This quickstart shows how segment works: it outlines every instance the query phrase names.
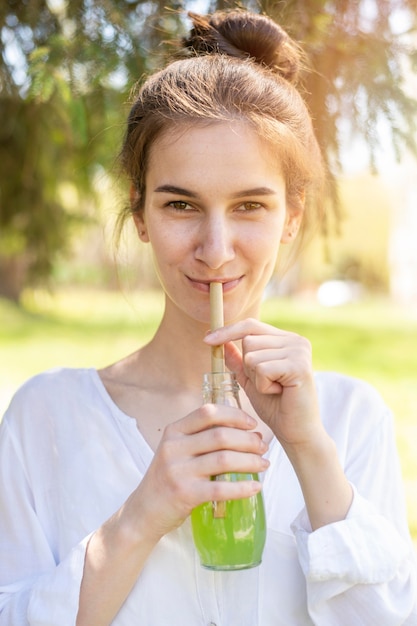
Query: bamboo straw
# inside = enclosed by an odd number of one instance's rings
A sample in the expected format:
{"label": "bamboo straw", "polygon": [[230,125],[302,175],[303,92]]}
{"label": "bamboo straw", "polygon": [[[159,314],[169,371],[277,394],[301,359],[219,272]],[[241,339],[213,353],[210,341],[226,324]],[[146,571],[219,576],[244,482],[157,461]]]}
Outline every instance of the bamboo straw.
{"label": "bamboo straw", "polygon": [[[224,326],[223,303],[223,288],[222,283],[214,282],[210,284],[210,314],[211,330],[215,330],[220,327]],[[225,372],[224,351],[223,345],[218,346],[213,346],[211,350],[211,366],[212,372]]]}
{"label": "bamboo straw", "polygon": [[[223,288],[222,283],[214,282],[210,284],[210,320],[211,330],[216,330],[216,329],[224,326],[223,299]],[[213,373],[225,372],[224,349],[223,344],[218,346],[213,346],[211,350],[211,367]],[[212,505],[213,515],[214,518],[224,518],[226,515],[226,502],[222,501],[213,501]]]}

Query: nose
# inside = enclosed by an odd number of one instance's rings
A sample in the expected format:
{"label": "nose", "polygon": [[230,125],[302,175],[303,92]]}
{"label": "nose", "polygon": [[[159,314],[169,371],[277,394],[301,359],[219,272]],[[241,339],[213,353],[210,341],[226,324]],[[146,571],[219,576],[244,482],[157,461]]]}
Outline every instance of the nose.
{"label": "nose", "polygon": [[195,257],[206,264],[211,269],[218,269],[235,257],[233,228],[224,215],[215,215],[213,216],[207,216],[200,227],[198,241],[195,252]]}

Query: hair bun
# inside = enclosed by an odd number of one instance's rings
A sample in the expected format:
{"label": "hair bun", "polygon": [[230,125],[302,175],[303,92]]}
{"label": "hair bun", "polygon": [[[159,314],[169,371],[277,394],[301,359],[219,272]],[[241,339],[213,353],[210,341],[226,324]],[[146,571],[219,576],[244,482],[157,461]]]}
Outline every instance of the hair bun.
{"label": "hair bun", "polygon": [[190,12],[188,14],[194,24],[189,36],[183,39],[183,46],[196,55],[210,54],[214,53],[227,55],[239,58],[251,58],[260,64],[268,67],[290,82],[296,83],[300,67],[301,52],[297,45],[278,24],[268,17],[250,12],[233,10],[229,12],[219,11],[207,16],[203,16]]}

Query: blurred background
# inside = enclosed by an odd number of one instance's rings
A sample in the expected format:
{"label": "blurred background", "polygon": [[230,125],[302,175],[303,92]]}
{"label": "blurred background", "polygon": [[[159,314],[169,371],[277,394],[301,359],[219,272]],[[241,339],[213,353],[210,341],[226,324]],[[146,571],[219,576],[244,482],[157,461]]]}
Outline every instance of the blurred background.
{"label": "blurred background", "polygon": [[329,173],[330,182],[324,220],[303,253],[283,271],[279,268],[265,295],[263,316],[270,322],[308,336],[314,344],[316,369],[334,369],[366,379],[376,386],[394,412],[412,533],[417,541],[417,32],[417,0],[392,0],[294,0],[271,2],[184,1],[180,2],[121,0],[2,0],[0,10],[0,414],[4,412],[16,387],[42,369],[61,365],[99,367],[128,353],[150,338],[164,307],[147,247],[139,244],[128,226],[117,244],[115,237],[116,219],[128,200],[128,183],[120,175],[117,162],[132,85],[162,64],[171,42],[188,29],[187,10],[200,12],[239,7],[265,12],[278,20],[306,50],[309,70],[302,73],[300,88],[312,114]]}

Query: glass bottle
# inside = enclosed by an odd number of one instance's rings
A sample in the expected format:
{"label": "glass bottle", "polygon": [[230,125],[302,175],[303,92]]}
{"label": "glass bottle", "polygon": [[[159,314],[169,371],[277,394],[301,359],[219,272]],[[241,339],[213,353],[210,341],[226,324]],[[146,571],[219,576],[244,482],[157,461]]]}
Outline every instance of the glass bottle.
{"label": "glass bottle", "polygon": [[[214,570],[236,570],[254,567],[261,563],[266,536],[266,526],[264,506],[262,492],[253,496],[237,500],[230,500],[222,502],[207,502],[198,506],[192,511],[191,518],[194,542],[200,557],[201,565],[206,568]],[[205,403],[212,403],[240,407],[239,394],[239,386],[233,373],[226,372],[204,374],[203,383],[203,399]],[[258,474],[240,473],[228,473],[212,477],[212,480],[236,481],[243,480],[259,480]]]}

